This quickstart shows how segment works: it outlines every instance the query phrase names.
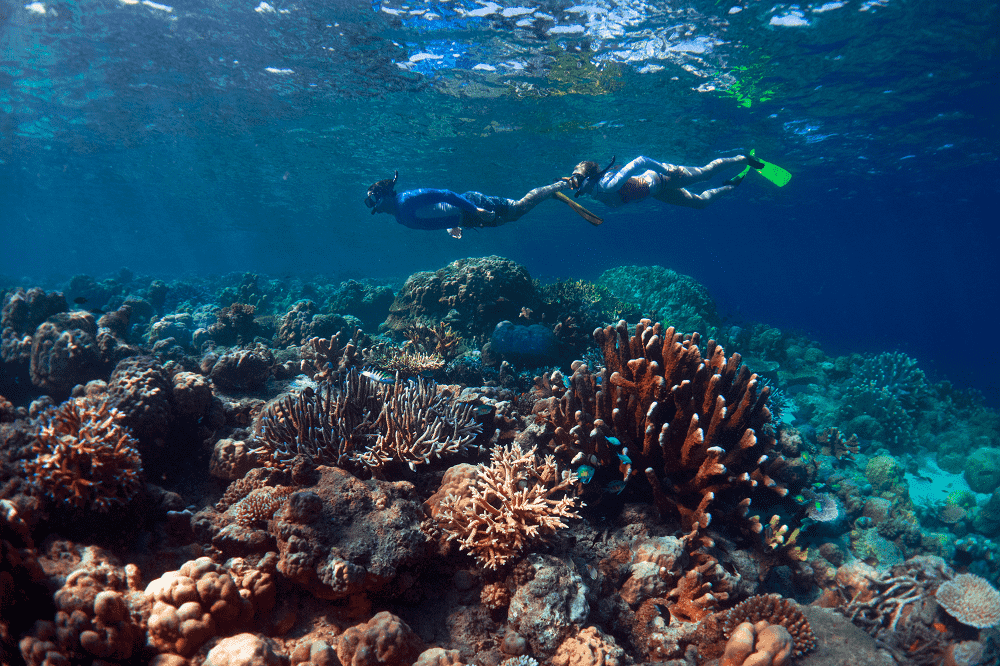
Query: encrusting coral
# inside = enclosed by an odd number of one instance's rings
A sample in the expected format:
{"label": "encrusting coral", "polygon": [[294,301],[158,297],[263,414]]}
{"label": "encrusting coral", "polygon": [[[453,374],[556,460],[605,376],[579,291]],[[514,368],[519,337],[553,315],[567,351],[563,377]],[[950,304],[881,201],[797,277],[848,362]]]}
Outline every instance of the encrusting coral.
{"label": "encrusting coral", "polygon": [[439,390],[436,383],[422,379],[408,382],[397,381],[389,386],[353,368],[340,384],[329,383],[317,390],[308,388],[294,397],[288,395],[269,404],[260,415],[255,426],[259,452],[265,453],[272,465],[285,466],[297,455],[303,455],[315,464],[362,467],[377,476],[382,476],[387,465],[394,461],[404,463],[413,469],[434,459],[461,451],[479,435],[482,427],[474,420],[472,404],[453,401],[449,392]]}
{"label": "encrusting coral", "polygon": [[108,406],[106,401],[95,403],[83,398],[74,398],[50,409],[42,417],[42,424],[34,437],[32,448],[35,457],[22,461],[22,467],[29,481],[51,499],[80,508],[91,508],[106,512],[112,505],[127,503],[141,488],[142,464],[135,440],[127,428],[121,424],[125,414]]}
{"label": "encrusting coral", "polygon": [[456,541],[461,549],[470,552],[485,568],[494,569],[505,564],[530,543],[567,526],[563,518],[580,518],[575,510],[579,500],[574,496],[562,496],[576,483],[576,476],[567,471],[559,472],[554,456],[546,455],[540,465],[534,448],[524,452],[516,443],[505,447],[493,448],[490,465],[460,465],[450,468],[446,473],[440,489],[425,504],[431,519],[423,526],[427,532]]}

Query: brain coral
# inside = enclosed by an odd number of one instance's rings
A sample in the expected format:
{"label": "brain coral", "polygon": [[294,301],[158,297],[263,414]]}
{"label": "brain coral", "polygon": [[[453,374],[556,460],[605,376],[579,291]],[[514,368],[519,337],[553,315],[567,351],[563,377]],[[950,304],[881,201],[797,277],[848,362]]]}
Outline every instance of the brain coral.
{"label": "brain coral", "polygon": [[125,416],[105,402],[94,403],[83,398],[75,398],[49,410],[41,416],[41,426],[35,435],[32,449],[36,457],[21,462],[27,479],[51,498],[78,507],[92,507],[106,512],[111,505],[127,503],[139,491],[142,469],[140,456],[135,446],[136,442],[127,428],[119,423]]}
{"label": "brain coral", "polygon": [[966,625],[982,629],[994,626],[1000,623],[1000,593],[985,579],[973,574],[959,574],[939,587],[936,593],[938,604],[950,615]]}

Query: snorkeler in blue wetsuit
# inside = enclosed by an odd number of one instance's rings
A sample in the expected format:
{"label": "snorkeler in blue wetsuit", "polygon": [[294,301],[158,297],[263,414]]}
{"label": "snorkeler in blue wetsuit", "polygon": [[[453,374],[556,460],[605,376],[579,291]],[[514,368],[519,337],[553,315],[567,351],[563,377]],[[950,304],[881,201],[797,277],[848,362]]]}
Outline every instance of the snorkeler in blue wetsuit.
{"label": "snorkeler in blue wetsuit", "polygon": [[365,203],[372,213],[387,213],[393,215],[400,224],[413,229],[427,230],[446,229],[454,238],[461,238],[463,227],[496,227],[518,219],[544,200],[569,187],[568,181],[560,180],[550,185],[533,189],[520,199],[516,200],[474,192],[467,192],[460,195],[450,190],[432,189],[417,189],[396,193],[394,189],[398,176],[398,170],[392,179],[378,181],[369,187]]}
{"label": "snorkeler in blue wetsuit", "polygon": [[659,162],[648,157],[640,156],[618,171],[611,170],[615,162],[614,157],[603,171],[595,161],[584,161],[577,165],[572,176],[564,179],[576,191],[575,198],[585,194],[613,208],[649,198],[654,198],[665,203],[699,209],[705,208],[714,198],[737,188],[747,171],[727,180],[721,187],[706,190],[698,194],[690,192],[686,187],[709,179],[721,170],[733,166],[741,166],[760,170],[765,167],[765,163],[752,155],[748,156],[740,155],[734,157],[717,159],[702,167],[688,167]]}

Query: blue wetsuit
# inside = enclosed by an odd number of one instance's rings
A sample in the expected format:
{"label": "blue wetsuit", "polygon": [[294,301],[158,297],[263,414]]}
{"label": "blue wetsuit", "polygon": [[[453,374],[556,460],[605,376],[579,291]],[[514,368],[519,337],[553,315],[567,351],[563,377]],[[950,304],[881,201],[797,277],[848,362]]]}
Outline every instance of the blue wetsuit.
{"label": "blue wetsuit", "polygon": [[[406,227],[423,230],[447,229],[461,227],[495,226],[495,223],[502,223],[509,200],[501,197],[492,197],[476,192],[467,192],[461,195],[449,190],[433,189],[413,189],[396,194],[396,220]],[[495,213],[492,224],[476,212],[478,207]]]}

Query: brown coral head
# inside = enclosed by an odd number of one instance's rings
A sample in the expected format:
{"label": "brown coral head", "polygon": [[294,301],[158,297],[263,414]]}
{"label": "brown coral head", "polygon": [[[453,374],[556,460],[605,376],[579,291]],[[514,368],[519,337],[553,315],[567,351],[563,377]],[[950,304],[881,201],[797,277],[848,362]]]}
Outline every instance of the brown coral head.
{"label": "brown coral head", "polygon": [[777,594],[769,594],[750,597],[725,613],[722,624],[725,636],[732,636],[740,624],[747,622],[754,624],[763,620],[772,625],[781,625],[790,633],[794,641],[794,656],[800,656],[815,648],[815,636],[808,621],[796,603]]}

